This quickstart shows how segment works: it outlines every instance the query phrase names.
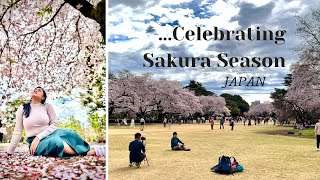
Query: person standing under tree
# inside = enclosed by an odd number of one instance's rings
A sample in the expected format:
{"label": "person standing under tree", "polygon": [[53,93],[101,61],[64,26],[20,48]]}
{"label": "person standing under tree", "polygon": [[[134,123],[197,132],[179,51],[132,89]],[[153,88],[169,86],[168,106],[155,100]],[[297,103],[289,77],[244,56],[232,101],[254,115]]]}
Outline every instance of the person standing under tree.
{"label": "person standing under tree", "polygon": [[133,128],[135,128],[135,125],[134,118],[132,118],[131,121],[130,127]]}
{"label": "person standing under tree", "polygon": [[315,126],[315,134],[317,141],[317,151],[319,151],[320,137],[320,118],[318,118],[318,121]]}
{"label": "person standing under tree", "polygon": [[168,122],[169,129],[171,129],[171,126],[173,122],[173,117],[169,119]]}
{"label": "person standing under tree", "polygon": [[166,127],[167,120],[168,119],[164,118],[163,123],[164,127]]}
{"label": "person standing under tree", "polygon": [[140,122],[141,126],[140,130],[143,131],[144,130],[145,122],[144,118],[142,117],[141,116]]}
{"label": "person standing under tree", "polygon": [[221,130],[221,126],[223,130],[224,128],[225,116],[222,116],[222,119],[220,121],[220,128]]}
{"label": "person standing under tree", "polygon": [[[0,132],[0,143],[2,143],[3,139],[3,134],[4,133]],[[1,121],[3,120],[0,120],[0,129],[2,129],[2,125],[3,126]]]}
{"label": "person standing under tree", "polygon": [[235,121],[233,117],[230,121],[231,130],[233,131],[235,123]]}
{"label": "person standing under tree", "polygon": [[125,117],[122,121],[122,126],[127,126],[127,119]]}
{"label": "person standing under tree", "polygon": [[211,130],[213,130],[214,122],[214,117],[212,117],[210,118]]}

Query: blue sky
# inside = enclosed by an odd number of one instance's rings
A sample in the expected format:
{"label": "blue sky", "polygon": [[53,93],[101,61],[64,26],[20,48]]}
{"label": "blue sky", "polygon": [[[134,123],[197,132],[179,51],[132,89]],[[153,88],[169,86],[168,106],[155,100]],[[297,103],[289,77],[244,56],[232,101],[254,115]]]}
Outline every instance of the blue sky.
{"label": "blue sky", "polygon": [[[296,23],[295,14],[303,15],[309,12],[311,8],[315,8],[320,6],[318,0],[202,0],[164,0],[158,1],[154,0],[109,0],[109,26],[108,31],[109,71],[116,72],[120,70],[126,69],[138,74],[149,72],[153,73],[156,79],[163,78],[180,81],[184,87],[191,80],[195,80],[202,83],[206,88],[218,94],[225,93],[238,94],[244,97],[244,99],[250,103],[256,100],[265,101],[269,101],[270,92],[275,88],[282,88],[283,79],[290,71],[290,66],[295,60],[295,56],[292,49],[299,44],[299,40],[295,33],[296,27]],[[273,67],[267,68],[220,68],[216,67],[204,68],[200,67],[194,68],[169,68],[143,67],[144,60],[143,55],[148,52],[153,53],[157,56],[165,57],[166,53],[170,53],[174,56],[183,57],[200,57],[207,56],[216,59],[216,55],[222,52],[227,52],[228,56],[241,57],[251,57],[255,56],[260,57],[285,57],[286,67],[277,68]],[[193,29],[197,25],[212,30],[214,26],[224,29],[231,30],[245,30],[249,27],[275,31],[280,30],[286,30],[284,45],[277,45],[272,41],[244,41],[240,42],[234,41],[169,41],[159,41],[159,37],[172,37],[172,31],[175,26],[183,26],[187,29]],[[237,87],[221,88],[225,83],[227,76],[232,77],[238,77],[243,76],[249,78],[253,76],[267,77],[264,87]]]}
{"label": "blue sky", "polygon": [[89,124],[88,122],[87,109],[81,105],[80,100],[81,99],[75,99],[75,100],[68,98],[61,98],[63,99],[58,99],[51,101],[47,101],[52,104],[55,110],[59,120],[65,120],[72,116],[79,120],[86,126],[90,125]]}

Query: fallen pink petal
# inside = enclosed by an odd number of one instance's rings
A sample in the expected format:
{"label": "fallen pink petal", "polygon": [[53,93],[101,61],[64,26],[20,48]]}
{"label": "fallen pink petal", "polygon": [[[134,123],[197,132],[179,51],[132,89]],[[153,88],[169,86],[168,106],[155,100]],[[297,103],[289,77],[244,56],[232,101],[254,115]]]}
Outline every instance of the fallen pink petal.
{"label": "fallen pink petal", "polygon": [[[106,179],[106,159],[103,157],[96,158],[98,157],[77,156],[72,158],[66,159],[48,157],[40,156],[32,156],[28,153],[26,144],[17,148],[15,154],[10,157],[0,157],[0,179],[7,179],[5,178],[14,179],[54,179],[58,178],[67,179]],[[0,151],[5,151],[5,147],[1,147]]]}

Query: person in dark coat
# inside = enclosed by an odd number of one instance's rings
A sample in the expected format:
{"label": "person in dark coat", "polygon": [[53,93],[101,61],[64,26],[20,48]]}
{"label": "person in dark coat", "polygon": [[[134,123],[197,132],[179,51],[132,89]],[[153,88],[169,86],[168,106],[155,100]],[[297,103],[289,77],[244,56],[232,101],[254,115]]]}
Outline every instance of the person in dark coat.
{"label": "person in dark coat", "polygon": [[141,141],[141,135],[140,133],[136,133],[135,136],[135,140],[130,143],[129,146],[130,155],[129,156],[130,162],[129,167],[132,167],[134,163],[139,168],[141,163],[145,158],[146,157],[145,152],[146,151],[145,148],[144,144]]}
{"label": "person in dark coat", "polygon": [[[3,133],[0,133],[0,143],[2,143],[3,139]],[[2,127],[2,123],[0,119],[0,129]]]}

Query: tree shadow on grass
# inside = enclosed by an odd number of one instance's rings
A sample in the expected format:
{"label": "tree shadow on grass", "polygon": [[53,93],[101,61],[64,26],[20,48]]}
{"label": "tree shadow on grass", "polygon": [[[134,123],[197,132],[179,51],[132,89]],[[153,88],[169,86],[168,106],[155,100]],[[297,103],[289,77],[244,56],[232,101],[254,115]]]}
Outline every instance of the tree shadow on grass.
{"label": "tree shadow on grass", "polygon": [[279,135],[291,137],[300,138],[315,139],[315,137],[313,136],[306,136],[299,134],[290,134],[287,132],[293,132],[296,130],[274,130],[272,131],[260,131],[255,133],[260,134],[275,135]]}

